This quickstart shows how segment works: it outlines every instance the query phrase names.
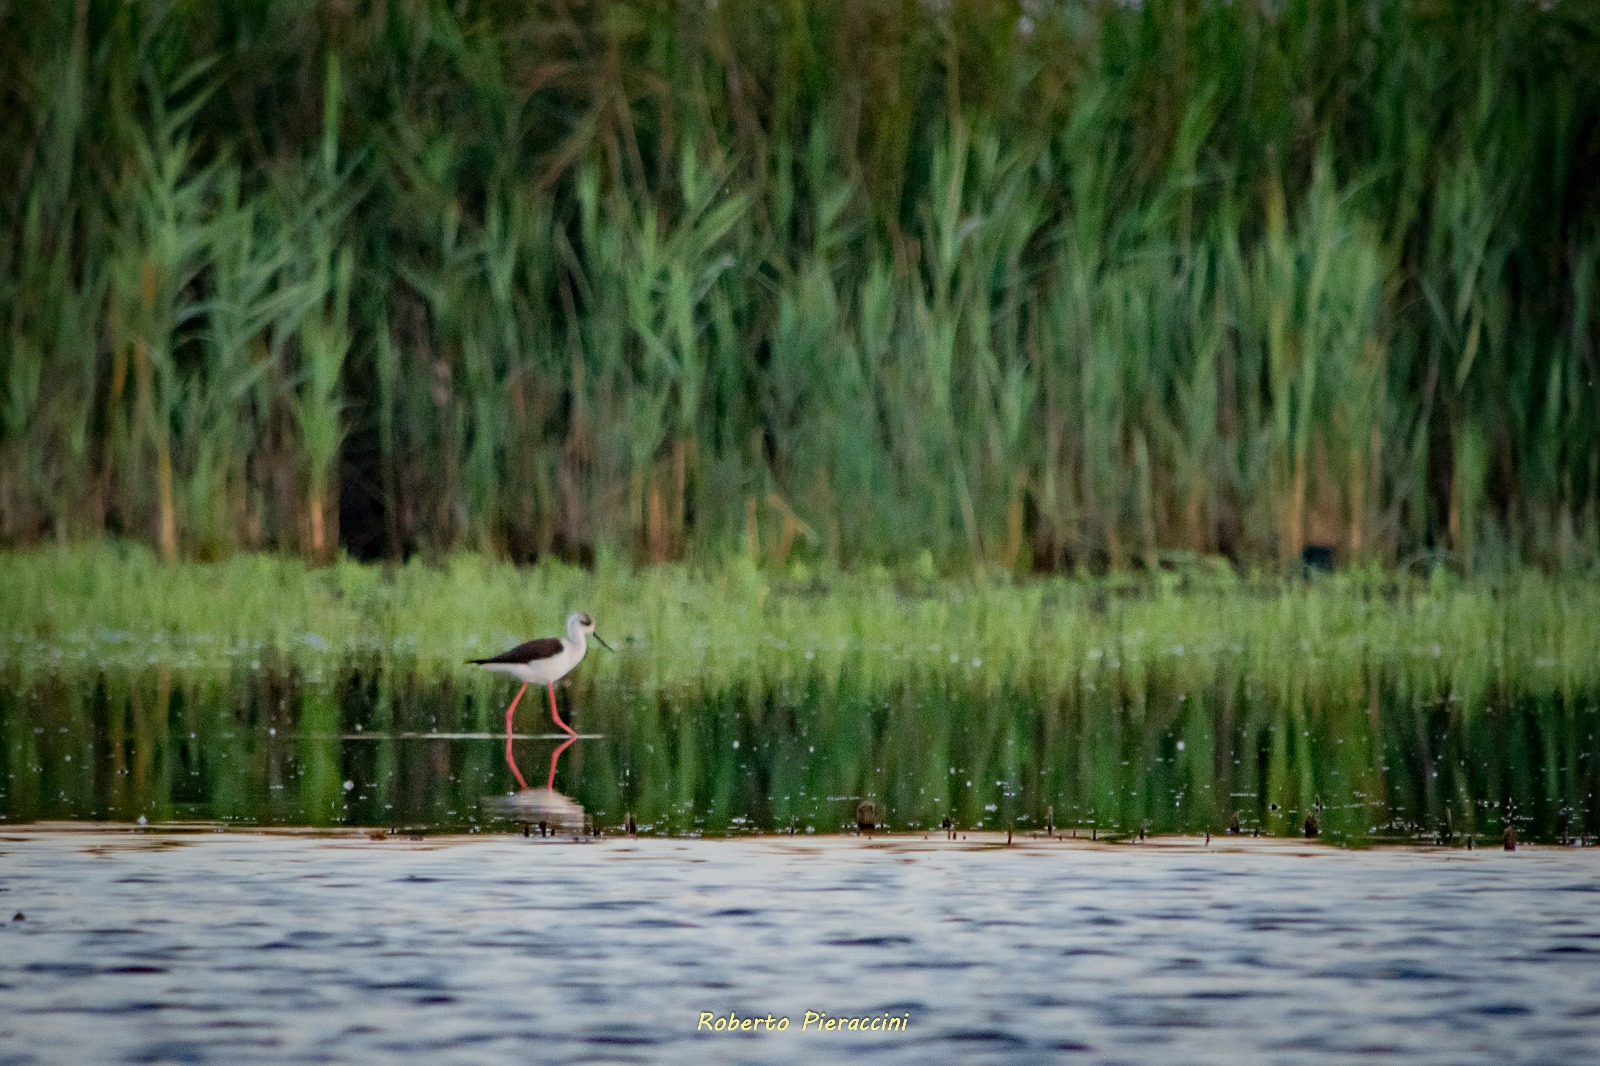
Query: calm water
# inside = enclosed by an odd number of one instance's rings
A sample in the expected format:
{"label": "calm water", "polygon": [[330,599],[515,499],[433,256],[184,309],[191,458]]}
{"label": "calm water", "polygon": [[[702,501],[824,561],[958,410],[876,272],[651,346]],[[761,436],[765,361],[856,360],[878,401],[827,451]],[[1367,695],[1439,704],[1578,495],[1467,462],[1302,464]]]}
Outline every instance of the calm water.
{"label": "calm water", "polygon": [[[1325,838],[1341,841],[1497,840],[1510,823],[1524,840],[1563,842],[1600,838],[1596,797],[1600,695],[1582,692],[1537,698],[1508,694],[1462,703],[1446,678],[1427,684],[1378,676],[1363,690],[1320,689],[1307,680],[1276,686],[1224,671],[1197,680],[1175,667],[1085,671],[1069,683],[997,679],[966,663],[918,673],[864,656],[825,670],[796,657],[769,675],[673,689],[639,678],[603,681],[583,672],[557,690],[565,714],[584,735],[549,773],[557,742],[542,693],[530,690],[518,710],[512,756],[530,788],[550,785],[583,807],[590,827],[619,826],[630,813],[645,834],[733,834],[778,829],[829,834],[854,825],[859,801],[872,800],[880,825],[918,831],[950,817],[964,828],[1032,830],[1053,823],[1111,835],[1221,832],[1235,816],[1246,834],[1299,835],[1314,810]],[[516,685],[467,670],[427,674],[394,662],[348,662],[335,670],[257,658],[220,665],[157,662],[0,669],[0,818],[11,825],[41,819],[216,821],[236,826],[372,826],[433,832],[512,830],[498,803],[519,784],[505,757],[504,709]]]}
{"label": "calm water", "polygon": [[[1321,1063],[1396,1054],[1419,1063],[1600,1061],[1600,863],[1592,849],[1352,851],[1261,839],[1097,845],[1074,842],[819,839],[670,840],[613,838],[581,844],[482,836],[411,841],[233,833],[184,836],[28,829],[0,834],[0,906],[25,918],[0,924],[0,1063],[391,1061],[409,1055],[444,1062],[837,1062],[864,1052],[895,1063],[1055,1062],[1072,1050],[1085,1062]],[[701,1014],[791,1018],[788,1031],[733,1036],[696,1031]],[[832,1017],[904,1018],[904,1032],[800,1032],[807,1011]]]}

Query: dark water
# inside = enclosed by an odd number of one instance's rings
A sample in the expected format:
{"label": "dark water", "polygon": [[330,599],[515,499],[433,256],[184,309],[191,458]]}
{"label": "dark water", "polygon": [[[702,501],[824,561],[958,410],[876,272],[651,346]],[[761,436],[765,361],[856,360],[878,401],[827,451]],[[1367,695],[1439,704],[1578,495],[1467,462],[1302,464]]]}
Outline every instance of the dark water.
{"label": "dark water", "polygon": [[[868,841],[848,837],[706,840],[609,838],[585,845],[484,837],[405,841],[237,833],[189,835],[13,830],[0,832],[0,901],[24,920],[0,922],[0,1062],[21,1064],[370,1062],[527,1063],[836,1063],[868,1055],[890,1063],[1318,1063],[1387,1060],[1442,1064],[1600,1062],[1600,868],[1591,849],[1332,849],[1256,838],[1116,845],[1053,841]],[[903,1030],[825,1031],[805,1027],[806,1016],[905,1020]],[[720,1033],[699,1023],[728,1015],[789,1020],[784,1031]]]}
{"label": "dark water", "polygon": [[[583,735],[548,774],[559,739],[542,694],[531,689],[518,709],[513,755],[530,788],[550,784],[585,808],[590,827],[618,826],[631,814],[644,834],[735,834],[776,829],[828,833],[855,826],[859,802],[871,799],[880,825],[893,830],[924,830],[950,816],[960,827],[1033,830],[1053,824],[1107,835],[1222,832],[1235,817],[1246,834],[1300,835],[1313,813],[1325,838],[1347,842],[1450,839],[1497,843],[1507,824],[1524,840],[1560,842],[1600,837],[1595,795],[1600,693],[1492,697],[1468,707],[1450,696],[1448,684],[1429,690],[1380,677],[1358,692],[1272,684],[1223,673],[1202,683],[1150,668],[1135,678],[1089,674],[1070,684],[995,680],[978,670],[912,671],[859,659],[825,669],[801,663],[767,678],[736,678],[689,689],[581,675],[557,689],[563,712]],[[0,816],[12,824],[42,819],[217,821],[240,826],[353,825],[428,831],[511,830],[495,801],[518,787],[505,758],[504,709],[517,685],[468,672],[432,674],[394,662],[351,661],[334,670],[269,660],[219,666],[131,665],[0,671]]]}

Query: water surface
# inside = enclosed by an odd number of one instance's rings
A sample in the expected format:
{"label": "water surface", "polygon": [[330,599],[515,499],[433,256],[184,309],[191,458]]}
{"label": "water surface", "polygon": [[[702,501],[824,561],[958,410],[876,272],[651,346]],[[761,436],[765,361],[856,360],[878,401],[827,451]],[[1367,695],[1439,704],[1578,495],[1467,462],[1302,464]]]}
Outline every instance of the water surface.
{"label": "water surface", "polygon": [[858,803],[871,801],[882,826],[917,831],[951,819],[964,828],[1033,830],[1052,823],[1112,835],[1221,832],[1236,816],[1244,832],[1299,836],[1314,815],[1325,839],[1352,842],[1439,840],[1497,843],[1508,825],[1524,840],[1563,842],[1600,838],[1596,775],[1600,760],[1600,696],[1580,689],[1477,692],[1447,675],[1373,667],[1365,684],[1317,680],[1314,661],[1277,680],[1241,664],[1196,666],[1184,655],[1143,663],[1091,661],[1079,669],[1006,677],[971,659],[932,668],[864,652],[822,666],[796,649],[752,672],[669,686],[627,671],[598,675],[586,667],[557,690],[563,712],[584,735],[549,773],[560,739],[542,693],[530,690],[517,710],[511,768],[505,758],[504,711],[517,686],[470,670],[419,672],[402,660],[350,659],[309,667],[261,653],[221,660],[79,663],[0,672],[0,819],[13,824],[46,818],[161,822],[212,820],[235,826],[360,825],[432,832],[509,829],[495,802],[520,786],[551,786],[583,805],[593,827],[620,826],[630,814],[644,833],[717,835],[777,830],[828,833],[855,827]]}
{"label": "water surface", "polygon": [[[1262,839],[1109,845],[972,835],[966,840],[754,838],[738,840],[607,839],[589,844],[476,836],[423,841],[237,833],[185,835],[27,829],[0,834],[0,905],[25,917],[0,926],[0,1062],[390,1062],[408,1054],[445,1062],[837,1062],[857,1053],[908,1063],[1135,1061],[1324,1063],[1388,1055],[1422,1063],[1585,1062],[1600,1056],[1600,866],[1592,849],[1442,850],[1403,848],[1354,851]],[[806,1010],[835,1017],[904,1017],[904,1033],[799,1032]],[[729,1035],[696,1031],[701,1012],[792,1018],[788,1032]]]}

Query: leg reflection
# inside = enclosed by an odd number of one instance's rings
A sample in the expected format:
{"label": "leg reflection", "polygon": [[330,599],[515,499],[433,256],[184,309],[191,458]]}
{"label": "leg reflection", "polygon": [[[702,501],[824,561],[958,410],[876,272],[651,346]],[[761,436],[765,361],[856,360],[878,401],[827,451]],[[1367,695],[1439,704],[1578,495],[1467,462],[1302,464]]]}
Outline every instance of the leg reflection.
{"label": "leg reflection", "polygon": [[576,736],[571,736],[560,744],[553,752],[551,757],[548,778],[546,788],[553,791],[558,761],[561,756],[577,740]]}
{"label": "leg reflection", "polygon": [[523,694],[528,687],[525,683],[519,691],[509,706],[506,713],[506,732],[505,755],[506,761],[516,778],[520,787],[524,790],[528,787],[513,757],[513,718],[515,709]]}

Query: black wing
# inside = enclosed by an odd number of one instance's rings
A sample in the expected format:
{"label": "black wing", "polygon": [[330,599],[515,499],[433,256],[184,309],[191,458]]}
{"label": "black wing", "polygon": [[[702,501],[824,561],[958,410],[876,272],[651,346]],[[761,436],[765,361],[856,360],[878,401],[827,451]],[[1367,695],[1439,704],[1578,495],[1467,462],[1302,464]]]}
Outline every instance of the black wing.
{"label": "black wing", "polygon": [[523,643],[497,656],[490,658],[467,660],[471,664],[526,664],[553,657],[563,650],[562,642],[555,638],[542,638]]}

